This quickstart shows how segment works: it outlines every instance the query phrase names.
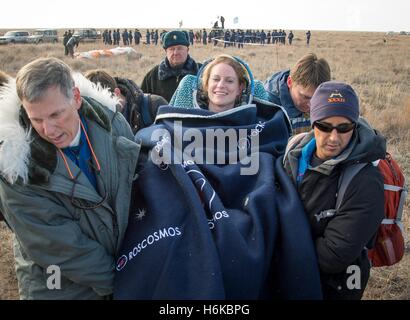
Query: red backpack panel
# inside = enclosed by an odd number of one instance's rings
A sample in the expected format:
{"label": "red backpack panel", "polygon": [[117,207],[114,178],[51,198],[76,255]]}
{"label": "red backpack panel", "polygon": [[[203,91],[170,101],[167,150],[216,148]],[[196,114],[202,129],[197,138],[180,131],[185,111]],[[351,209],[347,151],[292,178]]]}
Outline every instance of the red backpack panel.
{"label": "red backpack panel", "polygon": [[404,203],[407,194],[407,190],[404,184],[405,180],[402,170],[388,152],[385,159],[379,161],[378,167],[384,178],[384,202],[385,218],[380,226],[378,230],[375,246],[367,252],[372,265],[376,267],[393,265],[401,260],[404,254],[405,247],[403,235],[403,227],[401,221]]}

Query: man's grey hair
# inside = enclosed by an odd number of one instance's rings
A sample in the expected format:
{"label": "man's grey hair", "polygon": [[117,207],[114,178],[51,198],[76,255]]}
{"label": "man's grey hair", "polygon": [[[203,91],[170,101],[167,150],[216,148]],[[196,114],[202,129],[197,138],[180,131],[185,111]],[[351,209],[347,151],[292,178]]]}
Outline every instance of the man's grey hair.
{"label": "man's grey hair", "polygon": [[39,100],[50,87],[59,87],[62,94],[66,96],[69,100],[73,98],[73,92],[72,90],[75,84],[72,76],[72,72],[69,66],[62,61],[56,58],[51,57],[49,58],[40,58],[33,61],[21,68],[16,77],[16,85],[17,93],[21,101],[24,99],[30,102],[35,102]]}

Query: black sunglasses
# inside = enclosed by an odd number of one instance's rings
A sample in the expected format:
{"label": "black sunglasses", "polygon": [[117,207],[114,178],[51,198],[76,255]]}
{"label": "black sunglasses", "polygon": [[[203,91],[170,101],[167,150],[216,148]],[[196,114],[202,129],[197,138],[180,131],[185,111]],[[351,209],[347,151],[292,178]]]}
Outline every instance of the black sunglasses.
{"label": "black sunglasses", "polygon": [[314,126],[318,129],[323,132],[329,133],[333,131],[333,129],[337,129],[335,130],[339,133],[345,133],[349,132],[355,128],[356,127],[356,123],[343,123],[336,126],[332,126],[332,125],[325,122],[316,121],[314,124]]}

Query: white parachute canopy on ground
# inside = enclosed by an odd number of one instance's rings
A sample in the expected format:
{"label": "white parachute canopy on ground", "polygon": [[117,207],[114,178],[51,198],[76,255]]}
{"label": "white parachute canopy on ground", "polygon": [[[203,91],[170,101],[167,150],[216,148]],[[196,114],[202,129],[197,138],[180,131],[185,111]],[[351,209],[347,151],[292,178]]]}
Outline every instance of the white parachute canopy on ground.
{"label": "white parachute canopy on ground", "polygon": [[138,58],[139,55],[136,50],[130,47],[115,47],[117,48],[107,49],[92,50],[84,52],[78,52],[74,53],[74,57],[78,59],[96,59],[116,56],[121,55],[128,55],[132,57]]}

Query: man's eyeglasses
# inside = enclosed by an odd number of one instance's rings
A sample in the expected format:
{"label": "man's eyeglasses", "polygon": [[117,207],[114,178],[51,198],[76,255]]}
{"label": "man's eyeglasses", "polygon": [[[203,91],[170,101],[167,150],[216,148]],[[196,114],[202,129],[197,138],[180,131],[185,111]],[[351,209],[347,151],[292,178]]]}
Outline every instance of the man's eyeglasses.
{"label": "man's eyeglasses", "polygon": [[343,123],[336,126],[334,126],[325,122],[316,121],[314,124],[314,128],[315,127],[321,131],[324,132],[329,133],[333,131],[333,129],[337,129],[335,130],[339,133],[346,133],[351,131],[356,127],[356,123]]}

